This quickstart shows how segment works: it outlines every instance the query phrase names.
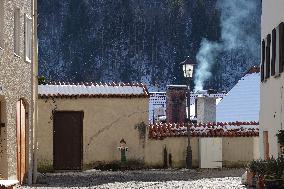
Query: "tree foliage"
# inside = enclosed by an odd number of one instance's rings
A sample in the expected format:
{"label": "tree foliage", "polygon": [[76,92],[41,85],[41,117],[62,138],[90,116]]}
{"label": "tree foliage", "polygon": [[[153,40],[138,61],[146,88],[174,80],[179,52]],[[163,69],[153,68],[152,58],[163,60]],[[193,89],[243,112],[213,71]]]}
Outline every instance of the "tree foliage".
{"label": "tree foliage", "polygon": [[[98,0],[51,0],[47,1],[39,0],[39,68],[40,74],[46,77],[49,81],[58,80],[77,82],[85,81],[102,82],[143,82],[150,86],[150,90],[164,90],[167,84],[185,84],[179,64],[188,55],[192,57],[194,61],[201,41],[204,37],[210,40],[218,40],[220,36],[220,12],[216,8],[216,0]],[[233,60],[228,64],[221,61],[228,61],[227,54],[220,58],[220,64],[216,65],[213,78],[206,83],[208,87],[212,86],[218,89],[229,89],[248,67],[259,63],[255,60],[252,60],[242,67],[240,71],[232,74],[232,81],[227,85],[228,78],[220,77],[218,71],[227,69],[231,66],[235,68],[243,57]],[[258,16],[252,21],[259,24]],[[246,57],[242,61],[248,61]]]}

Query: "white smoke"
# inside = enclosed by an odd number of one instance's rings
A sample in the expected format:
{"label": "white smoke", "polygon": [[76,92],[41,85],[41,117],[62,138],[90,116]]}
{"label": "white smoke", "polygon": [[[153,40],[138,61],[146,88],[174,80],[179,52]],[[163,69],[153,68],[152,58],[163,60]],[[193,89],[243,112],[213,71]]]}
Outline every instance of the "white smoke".
{"label": "white smoke", "polygon": [[247,24],[249,24],[250,17],[255,13],[257,5],[256,4],[256,0],[217,0],[217,7],[221,13],[220,24],[221,22],[221,42],[213,42],[206,39],[202,40],[200,49],[196,56],[198,67],[196,72],[194,81],[195,85],[195,91],[202,90],[205,82],[207,80],[212,76],[211,70],[212,66],[216,63],[216,59],[220,52],[229,51],[236,49],[251,47],[247,49],[251,55],[255,56],[255,51],[257,46],[257,42],[255,39],[255,33],[250,34],[246,30]]}
{"label": "white smoke", "polygon": [[204,81],[205,81],[211,77],[212,75],[211,71],[210,71],[213,64],[211,63],[214,63],[218,54],[221,49],[221,47],[219,43],[211,42],[205,39],[203,39],[201,43],[201,47],[196,57],[197,61],[199,64],[198,68],[195,74],[195,91],[202,90],[203,90]]}

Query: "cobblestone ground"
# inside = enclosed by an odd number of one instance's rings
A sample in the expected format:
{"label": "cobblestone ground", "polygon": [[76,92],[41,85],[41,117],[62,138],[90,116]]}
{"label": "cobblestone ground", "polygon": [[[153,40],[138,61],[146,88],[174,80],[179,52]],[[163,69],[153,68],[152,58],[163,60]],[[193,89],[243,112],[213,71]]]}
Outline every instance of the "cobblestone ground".
{"label": "cobblestone ground", "polygon": [[224,169],[220,170],[150,170],[114,172],[93,170],[81,172],[57,173],[41,175],[39,178],[39,184],[31,187],[27,186],[21,187],[26,189],[57,188],[95,188],[104,189],[111,188],[109,189],[126,188],[148,188],[152,189],[163,188],[175,188],[204,189],[233,189],[246,188],[241,183],[241,176],[245,171],[242,169]]}

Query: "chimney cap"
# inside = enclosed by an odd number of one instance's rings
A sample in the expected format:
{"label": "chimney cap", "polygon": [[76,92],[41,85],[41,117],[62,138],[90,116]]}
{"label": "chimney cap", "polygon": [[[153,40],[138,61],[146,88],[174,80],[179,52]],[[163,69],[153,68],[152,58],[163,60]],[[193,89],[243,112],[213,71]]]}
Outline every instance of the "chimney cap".
{"label": "chimney cap", "polygon": [[187,85],[167,85],[167,88],[170,89],[187,89]]}
{"label": "chimney cap", "polygon": [[217,90],[213,89],[208,89],[207,92],[209,94],[216,94],[217,92]]}

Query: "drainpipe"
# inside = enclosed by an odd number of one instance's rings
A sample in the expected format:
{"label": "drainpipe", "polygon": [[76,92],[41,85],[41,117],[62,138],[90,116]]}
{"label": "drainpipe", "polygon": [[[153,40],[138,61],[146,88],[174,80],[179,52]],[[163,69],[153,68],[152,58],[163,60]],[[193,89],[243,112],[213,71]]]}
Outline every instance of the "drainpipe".
{"label": "drainpipe", "polygon": [[37,158],[36,154],[37,150],[37,140],[36,129],[38,117],[37,111],[38,87],[38,50],[37,29],[37,0],[31,0],[32,6],[32,13],[31,11],[33,27],[32,28],[32,80],[31,78],[32,86],[32,104],[31,102],[32,110],[32,125],[31,129],[32,143],[32,147],[30,147],[31,151],[30,152],[31,156],[30,163],[28,179],[28,184],[31,185],[31,184],[36,182],[37,176]]}

